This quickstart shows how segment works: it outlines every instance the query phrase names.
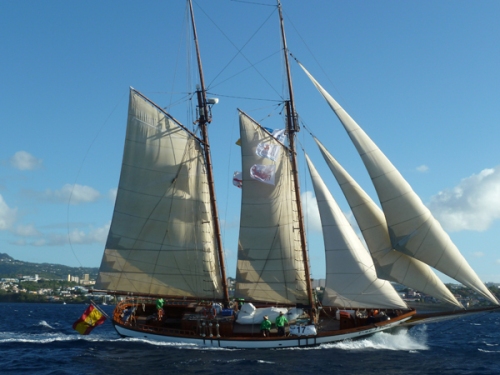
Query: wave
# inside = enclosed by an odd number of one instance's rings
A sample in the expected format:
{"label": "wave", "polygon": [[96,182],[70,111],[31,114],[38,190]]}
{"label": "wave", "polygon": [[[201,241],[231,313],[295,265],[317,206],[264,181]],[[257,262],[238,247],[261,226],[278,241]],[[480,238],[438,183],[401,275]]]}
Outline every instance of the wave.
{"label": "wave", "polygon": [[56,342],[71,342],[81,340],[91,342],[111,342],[118,341],[115,339],[111,339],[108,337],[104,337],[96,335],[92,336],[69,335],[58,333],[30,334],[21,334],[13,332],[2,332],[0,335],[0,344],[13,343],[25,343],[46,344]]}
{"label": "wave", "polygon": [[500,351],[492,350],[479,349],[481,348],[478,349],[479,352],[488,353],[500,353]]}
{"label": "wave", "polygon": [[365,349],[404,351],[415,352],[421,350],[428,350],[429,348],[426,344],[427,339],[426,328],[422,327],[421,329],[414,331],[410,334],[407,329],[401,329],[395,333],[379,332],[367,338],[356,340],[349,340],[336,343],[322,345],[323,348],[334,348],[344,350],[367,350]]}
{"label": "wave", "polygon": [[50,325],[44,320],[41,321],[37,324],[40,326],[46,327],[52,329],[53,329],[55,328]]}

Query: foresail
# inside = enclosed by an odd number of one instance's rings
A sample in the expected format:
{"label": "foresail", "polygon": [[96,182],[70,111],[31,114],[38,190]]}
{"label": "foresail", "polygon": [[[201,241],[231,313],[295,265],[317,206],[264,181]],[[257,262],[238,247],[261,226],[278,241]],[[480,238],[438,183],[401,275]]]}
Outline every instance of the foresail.
{"label": "foresail", "polygon": [[407,309],[406,305],[389,282],[378,278],[375,269],[372,259],[337,204],[312,163],[306,154],[306,158],[315,192],[321,219],[324,240],[326,261],[326,284],[322,304],[328,306],[366,308],[372,308]]}
{"label": "foresail", "polygon": [[214,236],[205,165],[202,150],[198,140],[194,136],[159,108],[136,91],[131,88],[125,145],[120,179],[112,221],[96,287],[113,291],[170,296],[210,298],[223,298],[220,271]]}
{"label": "foresail", "polygon": [[387,280],[399,283],[439,299],[444,302],[463,308],[462,306],[429,266],[418,260],[397,251],[392,248],[385,218],[381,210],[357,183],[333,157],[318,139],[314,138],[324,158],[342,190],[357,222],[373,259],[378,277]]}
{"label": "foresail", "polygon": [[478,277],[438,222],[394,166],[352,118],[347,113],[309,73],[301,64],[303,69],[328,103],[343,125],[355,146],[362,159],[375,187],[387,222],[392,245],[394,249],[422,261],[483,295],[495,304],[500,304]]}
{"label": "foresail", "polygon": [[267,301],[275,303],[308,304],[308,298],[305,281],[305,274],[298,230],[298,214],[293,192],[293,182],[287,148],[244,113],[240,111],[240,121],[242,164],[242,199],[235,297],[253,301]]}

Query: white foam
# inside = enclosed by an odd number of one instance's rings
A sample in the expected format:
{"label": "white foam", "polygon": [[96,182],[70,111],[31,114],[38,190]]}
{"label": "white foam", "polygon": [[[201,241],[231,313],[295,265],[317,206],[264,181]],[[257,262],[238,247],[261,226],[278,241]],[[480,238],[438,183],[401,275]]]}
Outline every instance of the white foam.
{"label": "white foam", "polygon": [[395,333],[379,332],[367,338],[353,341],[349,340],[336,343],[321,345],[325,348],[334,348],[344,350],[363,350],[367,349],[384,350],[388,350],[407,351],[414,354],[420,350],[429,350],[428,346],[426,345],[427,335],[423,332],[419,332],[415,335],[411,334],[410,335],[406,329],[402,329]]}
{"label": "white foam", "polygon": [[494,351],[490,350],[478,349],[478,351],[486,353],[500,353],[500,351]]}
{"label": "white foam", "polygon": [[38,325],[47,327],[53,329],[55,328],[51,326],[45,321],[43,320],[39,322]]}

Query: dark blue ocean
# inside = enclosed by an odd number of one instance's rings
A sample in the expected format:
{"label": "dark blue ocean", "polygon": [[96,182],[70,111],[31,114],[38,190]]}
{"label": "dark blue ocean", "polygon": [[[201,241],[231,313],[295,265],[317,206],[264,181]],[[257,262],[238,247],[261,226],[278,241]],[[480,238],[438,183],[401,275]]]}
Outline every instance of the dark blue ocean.
{"label": "dark blue ocean", "polygon": [[[72,330],[72,324],[85,311],[86,305],[38,304],[22,304],[0,303],[0,374],[135,374],[262,374],[385,374],[439,374],[462,375],[500,374],[500,313],[493,313],[404,330],[394,334],[380,333],[364,340],[333,344],[307,349],[253,350],[204,349],[188,346],[161,344],[141,340],[123,339],[117,335],[109,321],[98,327],[88,336],[82,336]],[[106,312],[111,313],[113,306],[102,306]]]}

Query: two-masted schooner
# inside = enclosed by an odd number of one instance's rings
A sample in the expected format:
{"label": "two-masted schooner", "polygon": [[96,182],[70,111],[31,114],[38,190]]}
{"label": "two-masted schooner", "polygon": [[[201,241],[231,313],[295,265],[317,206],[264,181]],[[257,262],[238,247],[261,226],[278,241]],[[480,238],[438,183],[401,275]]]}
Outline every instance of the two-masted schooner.
{"label": "two-masted schooner", "polygon": [[[299,129],[295,107],[281,5],[277,0],[288,91],[284,132],[270,132],[243,112],[239,112],[242,167],[242,198],[235,295],[232,300],[229,295],[215,191],[208,128],[211,118],[211,100],[207,98],[192,4],[189,0],[189,4],[199,72],[199,85],[196,91],[198,130],[193,132],[135,89],[130,89],[126,137],[119,186],[111,225],[95,289],[123,297],[114,310],[112,321],[117,332],[123,336],[169,342],[231,348],[276,348],[309,346],[362,337],[393,328],[413,318],[416,312],[408,307],[391,285],[391,281],[401,283],[429,294],[459,308],[463,307],[430,269],[430,265],[455,278],[497,304],[497,300],[482,283],[411,188],[363,131],[306,70],[308,75],[342,122],[363,159],[375,185],[383,211],[372,201],[318,141],[321,152],[343,190],[356,218],[370,252],[366,249],[339,208],[310,159],[306,157],[320,211],[325,249],[326,282],[324,294],[320,301],[312,287],[296,157],[295,137]],[[273,324],[268,335],[261,333],[261,322],[265,319],[274,324],[280,314],[288,321],[282,336]]]}

